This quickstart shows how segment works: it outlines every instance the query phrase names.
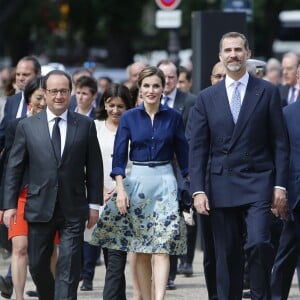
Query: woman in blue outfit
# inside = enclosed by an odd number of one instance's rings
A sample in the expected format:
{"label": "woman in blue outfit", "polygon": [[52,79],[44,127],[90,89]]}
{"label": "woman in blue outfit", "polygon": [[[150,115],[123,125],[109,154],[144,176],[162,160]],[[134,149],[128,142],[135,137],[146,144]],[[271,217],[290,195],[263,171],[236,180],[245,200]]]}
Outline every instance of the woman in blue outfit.
{"label": "woman in blue outfit", "polygon": [[[169,254],[180,255],[186,253],[186,227],[182,216],[179,211],[177,184],[172,165],[175,155],[183,176],[188,176],[188,146],[184,132],[184,127],[181,115],[175,110],[165,106],[160,103],[165,83],[164,75],[161,70],[155,67],[148,67],[140,72],[138,83],[144,102],[139,106],[126,112],[122,115],[115,139],[111,177],[115,179],[117,193],[105,207],[94,234],[94,240],[98,241],[103,247],[136,253],[136,261],[138,278],[143,300],[164,299],[169,270]],[[128,159],[128,147],[130,143],[130,159],[133,163],[130,175],[125,178],[125,171]],[[150,288],[152,283],[154,288]]]}

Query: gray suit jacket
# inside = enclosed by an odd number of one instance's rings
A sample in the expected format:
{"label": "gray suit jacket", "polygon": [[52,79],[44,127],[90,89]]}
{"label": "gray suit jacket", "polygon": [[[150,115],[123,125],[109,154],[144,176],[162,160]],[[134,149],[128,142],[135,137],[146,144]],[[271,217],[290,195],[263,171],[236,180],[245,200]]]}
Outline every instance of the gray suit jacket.
{"label": "gray suit jacket", "polygon": [[4,201],[3,205],[5,209],[17,208],[18,194],[24,172],[28,168],[28,195],[25,210],[25,218],[30,222],[47,222],[52,218],[57,200],[66,220],[73,221],[87,219],[89,215],[89,204],[103,204],[103,170],[102,159],[93,120],[89,118],[73,112],[68,111],[66,140],[63,154],[59,163],[56,159],[49,132],[46,111],[42,112],[19,122],[16,132],[15,141],[11,150],[6,172],[4,192]]}

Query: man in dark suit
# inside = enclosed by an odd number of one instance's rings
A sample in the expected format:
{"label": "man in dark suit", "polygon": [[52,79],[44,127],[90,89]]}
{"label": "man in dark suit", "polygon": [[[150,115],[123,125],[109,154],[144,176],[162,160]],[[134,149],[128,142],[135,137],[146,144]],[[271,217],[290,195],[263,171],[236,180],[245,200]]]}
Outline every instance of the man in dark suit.
{"label": "man in dark suit", "polygon": [[282,106],[285,106],[294,102],[300,99],[299,87],[300,87],[297,81],[297,69],[300,61],[299,58],[298,54],[297,54],[293,52],[288,52],[283,55],[281,64],[282,68],[282,82],[283,84],[279,86],[280,95],[282,104]]}
{"label": "man in dark suit", "polygon": [[[273,253],[270,238],[271,206],[275,207],[280,216],[287,219],[286,191],[288,168],[288,142],[280,104],[279,92],[275,86],[263,80],[250,76],[246,70],[246,60],[250,57],[250,53],[248,42],[245,36],[236,32],[231,32],[224,35],[221,39],[219,57],[226,70],[226,78],[219,83],[200,92],[192,112],[192,123],[190,145],[190,169],[191,189],[194,199],[194,206],[200,214],[211,214],[212,229],[214,237],[216,259],[218,300],[237,300],[242,298],[244,258],[243,245],[249,262],[250,286],[252,299],[270,299],[270,277],[273,259]],[[209,200],[205,193],[206,178],[209,186]],[[244,245],[243,235],[244,229],[246,225],[247,235],[247,241]],[[207,179],[207,161],[210,160],[209,174]]]}
{"label": "man in dark suit", "polygon": [[[4,191],[4,206],[5,210],[3,220],[7,227],[15,216],[21,180],[26,169],[28,176],[28,193],[25,211],[25,218],[29,224],[28,242],[29,268],[41,300],[66,299],[76,299],[81,267],[81,252],[84,227],[90,228],[98,221],[99,213],[98,209],[103,199],[103,170],[101,154],[93,120],[87,117],[68,111],[72,84],[70,76],[62,71],[55,70],[47,74],[45,78],[45,97],[47,106],[46,110],[22,121],[18,125],[14,144],[12,148],[7,166]],[[57,229],[60,237],[59,252],[55,280],[50,270],[50,258],[52,254],[54,236]]]}
{"label": "man in dark suit", "polygon": [[[284,300],[288,299],[289,292],[297,263],[299,258],[300,248],[300,187],[299,183],[300,167],[300,129],[299,125],[300,101],[297,101],[285,107],[283,111],[288,132],[290,147],[290,162],[288,188],[288,200],[291,217],[289,221],[284,221],[282,232],[280,238],[278,250],[275,259],[274,266],[272,272],[271,284],[272,292],[272,300]],[[298,82],[300,82],[300,66],[298,66],[297,73]]]}
{"label": "man in dark suit", "polygon": [[[177,88],[178,81],[179,75],[179,70],[174,63],[170,60],[164,60],[160,62],[156,66],[162,70],[165,76],[165,86],[163,94],[162,103],[167,105],[177,110],[181,113],[183,120],[185,126],[186,126],[190,108],[194,105],[196,98],[194,94],[184,92]],[[168,284],[167,289],[175,289],[176,287],[174,282],[176,277],[178,257],[170,254],[170,270]],[[178,183],[178,187],[181,188],[183,184],[183,179],[175,165],[175,169]],[[192,273],[192,270],[189,272]]]}
{"label": "man in dark suit", "polygon": [[[28,82],[29,82],[36,76],[41,74],[41,66],[37,59],[33,56],[28,56],[21,58],[18,63],[17,62],[15,79],[16,83],[16,94],[8,97],[4,109],[4,116],[0,124],[0,165],[3,166],[5,158],[4,150],[6,129],[10,121],[16,118],[25,117],[27,113],[27,105],[25,102],[23,92]],[[11,270],[10,265],[7,273],[6,277],[0,276],[0,287],[1,295],[3,295],[7,298],[10,298],[13,292],[13,286],[12,281]],[[2,174],[2,167],[1,172]]]}
{"label": "man in dark suit", "polygon": [[17,88],[21,91],[14,95],[9,97],[6,102],[4,110],[4,117],[0,125],[0,152],[3,150],[5,142],[5,131],[8,124],[10,120],[26,116],[27,112],[27,105],[24,100],[23,92],[28,82],[32,80],[36,76],[41,74],[41,65],[35,57],[31,56],[27,56],[20,59],[16,67],[16,84]]}

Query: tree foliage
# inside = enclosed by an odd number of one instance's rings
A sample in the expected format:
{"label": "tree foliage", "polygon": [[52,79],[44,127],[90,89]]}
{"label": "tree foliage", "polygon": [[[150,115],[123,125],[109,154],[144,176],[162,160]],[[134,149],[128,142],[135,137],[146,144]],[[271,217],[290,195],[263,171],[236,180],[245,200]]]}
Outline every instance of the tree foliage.
{"label": "tree foliage", "polygon": [[[87,59],[94,59],[109,66],[118,67],[123,67],[132,61],[134,53],[158,49],[166,49],[168,37],[167,30],[159,30],[155,28],[153,19],[149,24],[149,20],[154,18],[154,13],[158,8],[153,0],[100,0],[32,0],[28,1],[22,0],[0,0],[0,35],[2,42],[0,46],[0,56],[10,56],[14,63],[22,56],[32,53],[41,54],[46,54],[53,60],[61,60],[65,63],[71,63],[80,62]],[[278,15],[281,10],[297,9],[299,0],[253,0],[253,20],[249,25],[249,31],[253,37],[254,52],[256,56],[268,57],[272,55],[272,43],[278,32]],[[182,26],[179,31],[180,40],[182,48],[191,48],[191,16],[193,11],[206,10],[220,10],[222,0],[182,0],[179,8],[183,11]]]}

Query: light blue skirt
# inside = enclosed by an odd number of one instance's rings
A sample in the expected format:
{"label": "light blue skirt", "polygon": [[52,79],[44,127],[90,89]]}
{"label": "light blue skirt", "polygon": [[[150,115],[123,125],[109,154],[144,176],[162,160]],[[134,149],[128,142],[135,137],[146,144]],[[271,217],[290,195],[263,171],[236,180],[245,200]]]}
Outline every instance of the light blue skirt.
{"label": "light blue skirt", "polygon": [[168,253],[174,255],[181,255],[186,253],[186,226],[182,215],[179,211],[177,182],[171,164],[153,167],[133,165],[130,176],[124,179],[124,185],[130,202],[130,206],[126,215],[121,215],[118,210],[116,204],[116,195],[113,196],[104,208],[101,217],[93,234],[91,244],[100,245],[105,248],[115,249],[128,252],[149,253]]}

